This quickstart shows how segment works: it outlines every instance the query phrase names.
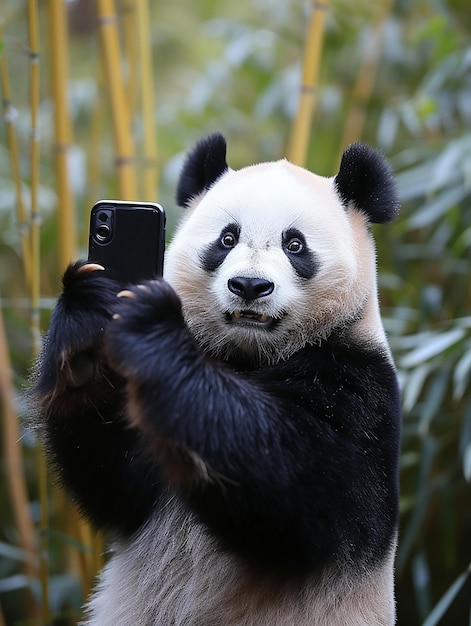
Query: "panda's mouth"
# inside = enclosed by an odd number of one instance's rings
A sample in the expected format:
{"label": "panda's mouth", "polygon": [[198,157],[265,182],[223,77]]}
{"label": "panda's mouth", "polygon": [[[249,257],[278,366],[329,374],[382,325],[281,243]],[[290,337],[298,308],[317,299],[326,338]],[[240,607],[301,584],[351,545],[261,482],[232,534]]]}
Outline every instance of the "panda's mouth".
{"label": "panda's mouth", "polygon": [[236,310],[231,313],[227,311],[225,315],[227,321],[231,323],[242,324],[250,324],[259,326],[268,327],[275,323],[276,320],[274,318],[262,313],[262,314],[249,310]]}

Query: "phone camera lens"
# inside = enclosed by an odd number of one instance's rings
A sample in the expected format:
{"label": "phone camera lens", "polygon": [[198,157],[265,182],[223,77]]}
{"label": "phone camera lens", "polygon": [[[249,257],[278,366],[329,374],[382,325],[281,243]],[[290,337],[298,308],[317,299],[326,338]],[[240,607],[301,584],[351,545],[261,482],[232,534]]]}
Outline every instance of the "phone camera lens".
{"label": "phone camera lens", "polygon": [[98,241],[103,242],[107,241],[110,237],[110,235],[111,231],[109,226],[105,224],[101,224],[97,226],[96,231],[96,237]]}
{"label": "phone camera lens", "polygon": [[109,207],[105,206],[104,208],[99,208],[96,212],[92,214],[93,224],[93,238],[96,243],[104,245],[111,241],[114,235],[114,209],[110,205]]}

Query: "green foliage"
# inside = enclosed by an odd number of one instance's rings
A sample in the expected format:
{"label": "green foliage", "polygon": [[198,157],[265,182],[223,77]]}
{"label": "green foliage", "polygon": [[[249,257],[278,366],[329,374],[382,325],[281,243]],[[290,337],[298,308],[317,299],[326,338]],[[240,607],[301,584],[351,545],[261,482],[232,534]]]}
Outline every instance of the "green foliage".
{"label": "green foliage", "polygon": [[[385,16],[379,69],[371,101],[359,104],[368,110],[362,140],[380,147],[387,153],[396,172],[403,210],[395,225],[374,228],[378,244],[382,311],[400,376],[404,402],[401,515],[397,575],[399,619],[400,625],[468,624],[470,607],[471,509],[471,253],[471,32],[467,2],[397,1],[391,14]],[[201,135],[220,128],[228,138],[230,163],[235,167],[262,160],[283,157],[296,104],[307,9],[298,1],[246,0],[240,3],[186,0],[178,3],[151,3],[160,159],[163,165],[161,201],[167,206],[170,226],[180,217],[172,196],[184,151]],[[381,3],[332,1],[323,52],[321,90],[308,162],[311,169],[331,176],[336,170],[341,132],[351,103],[351,95]],[[0,285],[16,379],[20,388],[31,353],[18,233],[12,209],[13,197],[7,151],[0,147]],[[74,184],[82,232],[86,232],[88,205],[86,168],[93,106],[98,93],[96,33],[86,30],[72,34],[70,95],[75,133]],[[43,329],[59,283],[50,101],[45,90],[40,115],[42,162],[40,203],[43,217],[42,239],[44,312]],[[3,48],[11,64],[25,199],[28,195],[28,126],[26,35],[24,3],[6,2]],[[0,569],[0,600],[12,607],[9,585],[22,584],[18,567],[22,555],[14,550],[15,534],[7,509],[1,507],[0,554],[8,565]],[[60,538],[53,542],[52,566],[57,612],[77,605],[78,589],[69,585],[60,556]],[[105,124],[100,154],[102,169],[97,197],[111,196],[115,187],[109,127]],[[47,38],[43,28],[42,75],[47,85]],[[5,146],[4,127],[0,124],[0,146]],[[34,495],[34,474],[29,467],[29,481]],[[0,499],[9,501],[2,488]]]}

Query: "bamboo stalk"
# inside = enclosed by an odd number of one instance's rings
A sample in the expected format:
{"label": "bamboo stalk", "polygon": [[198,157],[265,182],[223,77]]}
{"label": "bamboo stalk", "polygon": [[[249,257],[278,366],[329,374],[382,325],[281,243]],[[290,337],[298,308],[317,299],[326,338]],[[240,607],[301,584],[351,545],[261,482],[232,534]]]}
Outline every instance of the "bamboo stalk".
{"label": "bamboo stalk", "polygon": [[23,468],[21,449],[19,445],[21,434],[16,421],[16,414],[13,401],[14,393],[14,388],[11,377],[11,365],[8,352],[2,309],[0,307],[0,385],[4,420],[3,421],[3,441],[5,465],[7,469],[7,478],[21,547],[28,556],[26,563],[29,576],[34,576],[37,572],[34,566],[36,558],[36,552],[34,530],[34,525],[29,510],[29,502]]}
{"label": "bamboo stalk", "polygon": [[44,449],[42,444],[38,443],[36,448],[37,462],[37,475],[38,495],[40,504],[39,525],[39,557],[40,573],[41,595],[41,610],[42,622],[44,626],[52,624],[52,615],[50,610],[49,597],[49,517],[48,494],[48,480]]}
{"label": "bamboo stalk", "polygon": [[318,79],[324,32],[324,25],[328,7],[328,0],[313,1],[312,11],[310,17],[307,36],[303,58],[301,91],[299,100],[297,113],[294,122],[288,150],[288,159],[298,165],[305,166],[310,137],[313,113],[317,100]]}
{"label": "bamboo stalk", "polygon": [[81,517],[75,506],[71,506],[70,499],[65,491],[61,490],[56,492],[55,497],[56,509],[60,512],[60,516],[57,522],[65,536],[70,540],[65,541],[61,551],[63,558],[62,564],[68,573],[77,579],[81,586],[83,597],[87,597],[89,593],[91,584],[91,579],[95,572],[92,573],[92,567],[93,557],[91,553],[92,545],[82,530],[88,524]]}
{"label": "bamboo stalk", "polygon": [[102,569],[105,563],[105,548],[103,536],[100,533],[96,532],[92,535],[92,539],[94,563],[93,562],[94,571],[97,573]]}
{"label": "bamboo stalk", "polygon": [[134,149],[128,105],[120,69],[120,61],[117,19],[113,0],[97,0],[97,9],[100,39],[102,53],[103,71],[110,103],[113,132],[116,155],[115,163],[117,172],[119,194],[121,199],[135,199],[137,190],[135,168]]}
{"label": "bamboo stalk", "polygon": [[[39,134],[37,125],[40,97],[39,64],[39,42],[38,9],[37,0],[28,0],[28,23],[30,58],[30,93],[31,127],[30,161],[31,165],[31,259],[32,265],[31,300],[33,344],[34,353],[38,355],[40,348],[40,316],[39,312],[40,300],[40,219],[38,199],[39,179]],[[48,572],[49,568],[48,541],[48,529],[49,523],[48,506],[47,470],[42,445],[38,444],[36,450],[38,482],[38,493],[40,505],[39,530],[39,567],[41,591],[41,617],[44,625],[50,624],[52,620],[49,604],[49,595]]]}
{"label": "bamboo stalk", "polygon": [[[19,544],[25,553],[26,559],[23,566],[25,575],[32,580],[38,579],[38,559],[34,525],[31,514],[24,470],[20,430],[18,426],[14,404],[14,387],[11,374],[11,367],[1,304],[0,299],[0,394],[3,418],[3,457],[5,468],[6,481],[12,505],[13,516],[18,535]],[[31,618],[39,615],[38,607],[31,593],[27,604]]]}
{"label": "bamboo stalk", "polygon": [[89,523],[84,520],[77,511],[71,520],[75,527],[79,541],[85,549],[78,552],[79,567],[82,573],[82,585],[84,597],[88,597],[92,589],[94,579],[99,570],[96,567],[97,560],[94,553],[96,546],[94,540],[94,532]]}
{"label": "bamboo stalk", "polygon": [[[94,102],[91,114],[91,121],[90,138],[87,163],[87,201],[85,207],[84,223],[88,226],[90,209],[100,196],[101,168],[102,161],[101,149],[103,140],[104,118],[104,103],[102,95],[102,85],[103,83],[101,75],[102,73],[99,69],[99,76],[97,80],[98,86],[98,92]],[[84,231],[83,247],[86,249],[88,245],[88,228],[85,228]]]}
{"label": "bamboo stalk", "polygon": [[[0,71],[3,96],[4,117],[7,134],[7,140],[11,164],[12,176],[15,187],[16,206],[17,220],[19,229],[26,282],[29,288],[31,288],[31,277],[32,273],[30,231],[30,227],[21,189],[21,185],[18,146],[14,123],[16,113],[12,103],[12,99],[8,67],[5,52],[0,57]],[[0,21],[0,40],[3,40],[3,33],[2,24]]]}
{"label": "bamboo stalk", "polygon": [[40,299],[40,219],[38,199],[39,185],[39,175],[40,139],[37,121],[38,119],[40,96],[38,12],[37,0],[28,0],[28,21],[30,68],[30,106],[31,120],[30,143],[30,183],[31,205],[31,261],[32,265],[31,286],[31,300],[33,344],[35,354],[39,354],[40,344],[39,305]]}
{"label": "bamboo stalk", "polygon": [[149,32],[150,21],[148,0],[141,0],[137,3],[139,54],[141,73],[140,77],[141,97],[141,109],[143,132],[143,190],[144,200],[153,201],[158,197],[158,186],[156,136],[155,111],[152,48]]}
{"label": "bamboo stalk", "polygon": [[65,268],[70,261],[76,257],[76,245],[77,239],[74,200],[70,184],[68,168],[68,155],[72,137],[72,128],[70,120],[67,91],[68,77],[68,48],[66,3],[60,0],[48,0],[49,16],[49,30],[51,35],[50,46],[50,55],[53,99],[54,103],[56,181],[59,205],[59,259],[61,268]]}
{"label": "bamboo stalk", "polygon": [[[49,0],[49,14],[51,38],[51,68],[53,91],[53,97],[55,105],[55,142],[57,183],[59,202],[60,262],[64,268],[76,255],[76,247],[77,237],[73,195],[70,183],[68,169],[68,155],[73,133],[68,103],[67,89],[68,79],[68,46],[66,4],[60,0]],[[83,556],[71,548],[68,552],[69,562],[74,563],[74,569],[82,583],[84,593],[88,594],[93,566],[93,556],[84,551]],[[79,520],[77,514],[71,517],[69,512],[69,521],[75,533],[81,539],[87,539],[90,535],[84,529],[85,522]],[[86,545],[91,548],[91,540]]]}
{"label": "bamboo stalk", "polygon": [[136,112],[138,97],[137,47],[136,42],[137,28],[136,13],[137,7],[142,0],[125,0],[120,3],[120,14],[122,15],[123,31],[123,39],[126,65],[125,78],[125,89],[128,100],[128,107],[131,124],[133,123]]}
{"label": "bamboo stalk", "polygon": [[[30,157],[31,169],[30,179],[31,199],[31,262],[32,266],[31,283],[31,323],[33,338],[33,347],[35,355],[39,354],[40,344],[39,302],[40,296],[40,220],[38,200],[39,178],[39,135],[37,122],[38,117],[40,93],[39,88],[39,43],[38,10],[37,0],[28,0],[28,33],[30,61],[30,99],[31,121]],[[40,506],[39,529],[39,575],[41,587],[41,617],[44,624],[51,623],[51,614],[49,608],[49,593],[48,514],[48,496],[46,472],[46,466],[42,446],[38,444],[36,451],[38,482],[38,490]]]}
{"label": "bamboo stalk", "polygon": [[368,46],[362,63],[349,101],[351,104],[347,114],[343,134],[340,145],[339,162],[344,148],[352,143],[361,139],[365,126],[367,110],[367,105],[371,98],[373,91],[381,57],[380,51],[383,44],[383,35],[385,23],[393,7],[393,0],[386,0],[381,11],[377,14],[372,27],[372,34],[368,42]]}

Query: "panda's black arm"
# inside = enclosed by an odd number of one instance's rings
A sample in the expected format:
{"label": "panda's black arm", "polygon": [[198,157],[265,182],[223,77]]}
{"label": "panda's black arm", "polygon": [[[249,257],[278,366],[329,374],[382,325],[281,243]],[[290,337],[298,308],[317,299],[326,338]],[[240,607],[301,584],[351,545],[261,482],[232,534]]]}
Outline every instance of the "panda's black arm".
{"label": "panda's black arm", "polygon": [[47,451],[61,481],[80,508],[97,527],[129,534],[135,531],[149,514],[159,493],[159,475],[155,465],[143,452],[142,435],[129,427],[123,418],[124,402],[124,380],[109,367],[103,355],[103,334],[112,314],[120,286],[99,270],[91,271],[82,261],[68,267],[63,278],[63,291],[54,310],[38,363],[35,383],[30,393],[33,413],[38,410],[44,431]]}
{"label": "panda's black arm", "polygon": [[146,284],[146,289],[134,289],[119,310],[120,317],[107,330],[107,349],[113,365],[128,378],[132,420],[150,436],[167,478],[226,547],[266,569],[301,570],[324,565],[332,558],[373,560],[385,556],[393,541],[397,504],[398,399],[394,371],[387,358],[340,346],[334,352],[327,342],[323,349],[310,348],[287,362],[244,375],[203,355],[193,342],[181,316],[178,299],[165,282]]}

